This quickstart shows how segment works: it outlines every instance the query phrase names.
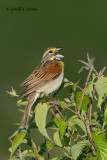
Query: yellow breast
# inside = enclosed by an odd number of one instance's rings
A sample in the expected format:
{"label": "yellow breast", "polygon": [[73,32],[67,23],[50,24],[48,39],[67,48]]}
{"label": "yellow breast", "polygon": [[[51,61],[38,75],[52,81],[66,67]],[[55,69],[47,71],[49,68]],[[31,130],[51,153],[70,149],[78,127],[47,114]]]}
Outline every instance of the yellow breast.
{"label": "yellow breast", "polygon": [[63,69],[64,69],[64,64],[61,60],[60,63]]}

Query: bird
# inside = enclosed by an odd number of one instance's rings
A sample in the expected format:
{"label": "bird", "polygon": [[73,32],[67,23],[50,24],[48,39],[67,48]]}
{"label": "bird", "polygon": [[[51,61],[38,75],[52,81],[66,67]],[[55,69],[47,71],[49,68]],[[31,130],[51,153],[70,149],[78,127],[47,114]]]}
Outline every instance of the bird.
{"label": "bird", "polygon": [[51,47],[48,48],[47,48],[43,55],[42,59],[40,63],[28,77],[22,82],[20,86],[23,86],[23,89],[19,97],[20,98],[26,97],[27,98],[27,102],[24,113],[21,120],[20,125],[29,123],[28,122],[29,117],[31,109],[31,108],[36,100],[40,97],[44,95],[46,96],[51,93],[57,90],[61,85],[63,81],[64,73],[64,64],[61,60],[64,56],[58,53],[61,48]]}

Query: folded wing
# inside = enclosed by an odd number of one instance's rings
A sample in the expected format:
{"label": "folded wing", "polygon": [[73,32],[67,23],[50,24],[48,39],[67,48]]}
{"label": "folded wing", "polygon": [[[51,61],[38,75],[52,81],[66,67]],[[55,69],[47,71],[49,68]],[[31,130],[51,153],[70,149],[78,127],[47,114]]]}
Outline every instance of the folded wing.
{"label": "folded wing", "polygon": [[59,77],[62,71],[62,69],[59,63],[52,61],[47,61],[47,62],[42,65],[41,65],[34,70],[33,73],[22,82],[21,86],[24,86],[24,88],[20,96],[21,97],[26,96],[31,93],[37,90],[48,82]]}

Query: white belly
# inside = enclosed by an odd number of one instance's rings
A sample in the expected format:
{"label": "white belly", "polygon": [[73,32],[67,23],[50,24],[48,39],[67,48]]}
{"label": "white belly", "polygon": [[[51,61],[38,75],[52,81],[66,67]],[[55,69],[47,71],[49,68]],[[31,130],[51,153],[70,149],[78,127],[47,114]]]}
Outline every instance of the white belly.
{"label": "white belly", "polygon": [[41,87],[37,92],[41,92],[45,94],[45,95],[49,95],[48,94],[53,92],[59,88],[60,87],[63,80],[63,74],[64,76],[63,72],[57,79],[51,81],[47,84]]}

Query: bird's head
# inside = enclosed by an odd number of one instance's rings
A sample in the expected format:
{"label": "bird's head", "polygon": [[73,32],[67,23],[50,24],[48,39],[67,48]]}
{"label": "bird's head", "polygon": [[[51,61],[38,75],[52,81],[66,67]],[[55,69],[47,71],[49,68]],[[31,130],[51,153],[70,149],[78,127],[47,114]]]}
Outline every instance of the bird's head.
{"label": "bird's head", "polygon": [[65,57],[57,52],[62,48],[49,47],[51,48],[47,48],[47,49],[43,55],[43,60],[59,60],[59,61],[62,59],[59,59]]}

